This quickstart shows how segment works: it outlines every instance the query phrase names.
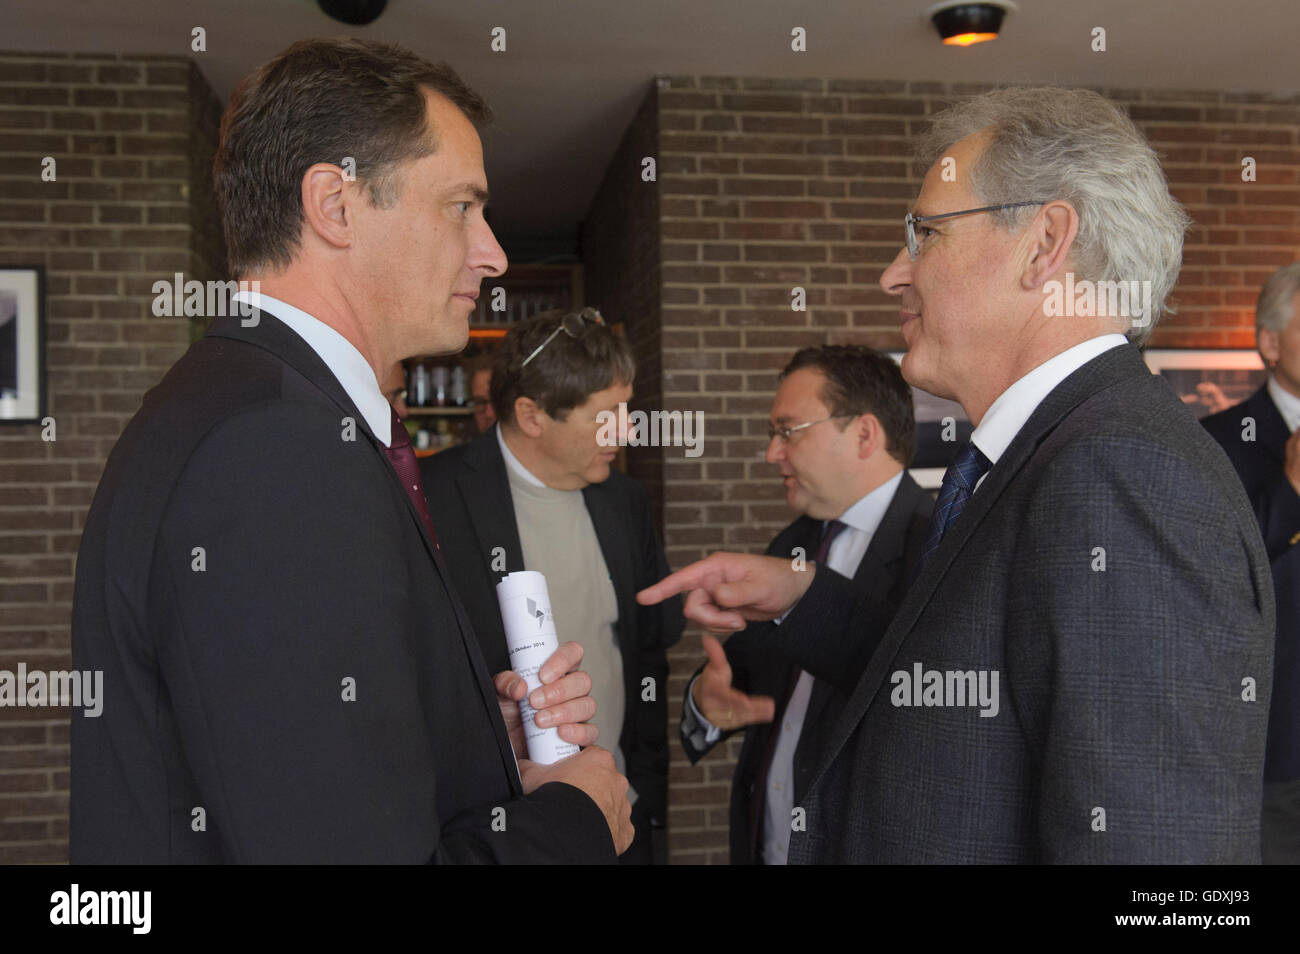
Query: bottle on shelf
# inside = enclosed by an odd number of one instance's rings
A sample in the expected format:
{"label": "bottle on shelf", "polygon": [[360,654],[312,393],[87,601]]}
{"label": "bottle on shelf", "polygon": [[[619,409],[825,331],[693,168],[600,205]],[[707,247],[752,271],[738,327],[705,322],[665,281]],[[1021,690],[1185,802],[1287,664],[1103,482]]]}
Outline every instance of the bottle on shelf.
{"label": "bottle on shelf", "polygon": [[467,400],[467,383],[465,371],[462,365],[458,364],[452,369],[450,381],[450,403],[458,407],[465,407]]}
{"label": "bottle on shelf", "polygon": [[412,406],[424,407],[430,404],[430,385],[428,372],[422,361],[417,362],[410,375],[411,379],[409,393],[410,400],[407,402]]}
{"label": "bottle on shelf", "polygon": [[446,406],[448,402],[448,389],[449,375],[447,365],[437,365],[432,369],[431,376],[430,396],[433,406],[442,407]]}

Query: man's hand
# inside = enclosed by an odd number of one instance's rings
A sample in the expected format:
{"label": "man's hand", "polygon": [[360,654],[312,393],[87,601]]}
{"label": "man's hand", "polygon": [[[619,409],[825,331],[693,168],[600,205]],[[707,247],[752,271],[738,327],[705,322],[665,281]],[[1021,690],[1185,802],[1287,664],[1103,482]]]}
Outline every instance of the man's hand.
{"label": "man's hand", "polygon": [[690,591],[684,603],[684,615],[712,633],[726,634],[744,629],[748,621],[769,620],[787,613],[810,587],[814,574],[812,566],[800,571],[793,569],[790,559],[719,552],[676,572],[637,594],[638,603],[653,605],[681,592]]}
{"label": "man's hand", "polygon": [[[543,685],[531,693],[528,701],[537,710],[535,721],[539,728],[558,726],[558,734],[564,741],[584,746],[592,745],[599,738],[596,726],[583,724],[595,716],[596,704],[589,694],[592,685],[589,675],[578,670],[584,653],[581,644],[571,641],[562,645],[540,668],[539,677]],[[527,686],[526,681],[509,669],[494,676],[494,686],[514,752],[518,759],[527,759],[527,750],[518,702],[524,698]]]}
{"label": "man's hand", "polygon": [[1285,462],[1284,467],[1286,475],[1296,492],[1300,495],[1300,427],[1292,433],[1285,446]]}
{"label": "man's hand", "polygon": [[609,827],[617,854],[622,854],[631,845],[634,835],[634,827],[631,820],[631,806],[627,796],[629,785],[627,778],[616,770],[613,756],[606,750],[598,746],[590,746],[575,755],[563,759],[551,765],[542,765],[524,758],[518,761],[524,793],[528,794],[547,782],[563,782],[577,787],[590,797],[601,810]]}
{"label": "man's hand", "polygon": [[702,636],[703,647],[709,660],[692,685],[692,697],[697,709],[714,727],[727,731],[753,724],[772,722],[775,712],[775,701],[771,696],[749,695],[731,687],[732,673],[722,646],[715,637]]}

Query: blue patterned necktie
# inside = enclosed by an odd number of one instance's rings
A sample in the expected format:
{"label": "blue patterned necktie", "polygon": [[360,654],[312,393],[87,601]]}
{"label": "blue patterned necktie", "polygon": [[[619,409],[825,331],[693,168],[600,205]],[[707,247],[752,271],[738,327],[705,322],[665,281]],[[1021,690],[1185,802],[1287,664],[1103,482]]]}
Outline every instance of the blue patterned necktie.
{"label": "blue patterned necktie", "polygon": [[957,520],[970,498],[977,483],[991,466],[991,461],[969,440],[963,447],[945,473],[932,517],[930,531],[922,553],[922,565],[938,547],[949,527]]}

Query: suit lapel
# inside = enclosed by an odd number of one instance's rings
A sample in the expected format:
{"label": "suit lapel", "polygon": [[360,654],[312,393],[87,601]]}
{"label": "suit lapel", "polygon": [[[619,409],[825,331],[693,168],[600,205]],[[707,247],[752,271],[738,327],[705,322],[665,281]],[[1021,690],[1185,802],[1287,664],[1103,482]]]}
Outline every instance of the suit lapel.
{"label": "suit lapel", "polygon": [[[886,603],[901,571],[908,525],[919,496],[925,493],[905,471],[903,477],[853,576],[854,587],[865,591],[873,601]],[[829,703],[833,694],[822,680],[816,680],[804,724],[815,724]]]}
{"label": "suit lapel", "polygon": [[1257,444],[1261,447],[1279,464],[1285,464],[1285,445],[1290,435],[1281,414],[1267,390],[1267,385],[1263,385],[1247,402],[1247,408],[1256,421],[1257,429]]}
{"label": "suit lapel", "polygon": [[1073,372],[1044,398],[988,474],[944,539],[917,576],[856,687],[835,730],[810,787],[815,786],[859,724],[880,689],[902,645],[926,607],[936,598],[935,594],[954,561],[965,549],[967,542],[1047,436],[1079,404],[1101,390],[1139,373],[1150,374],[1137,349],[1128,344],[1109,350]]}
{"label": "suit lapel", "polygon": [[[507,573],[521,571],[525,569],[506,467],[494,428],[488,435],[471,443],[466,450],[463,469],[455,478],[466,505],[478,544],[478,554],[489,577],[498,580]],[[493,549],[503,547],[505,551],[505,572],[493,567]]]}
{"label": "suit lapel", "polygon": [[[383,446],[327,364],[299,335],[268,311],[257,311],[254,324],[245,327],[241,318],[229,316],[215,318],[205,336],[235,340],[262,348],[288,364],[336,404],[343,414],[353,419],[388,473],[394,473]],[[409,518],[414,522],[453,610],[462,645],[476,677],[479,692],[497,730],[496,736],[511,787],[517,793],[521,788],[516,762],[505,730],[495,692],[469,621],[451,582],[449,573],[409,495],[403,491],[402,495]]]}

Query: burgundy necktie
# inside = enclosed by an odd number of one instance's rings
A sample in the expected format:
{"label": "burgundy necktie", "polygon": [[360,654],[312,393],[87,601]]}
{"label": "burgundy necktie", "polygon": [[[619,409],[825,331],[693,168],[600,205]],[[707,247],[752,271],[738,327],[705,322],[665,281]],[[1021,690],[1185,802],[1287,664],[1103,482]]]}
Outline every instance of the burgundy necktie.
{"label": "burgundy necktie", "polygon": [[412,448],[409,435],[396,412],[390,408],[392,416],[390,445],[384,450],[404,488],[428,530],[436,548],[440,551],[437,536],[432,524],[420,478],[417,460]]}

